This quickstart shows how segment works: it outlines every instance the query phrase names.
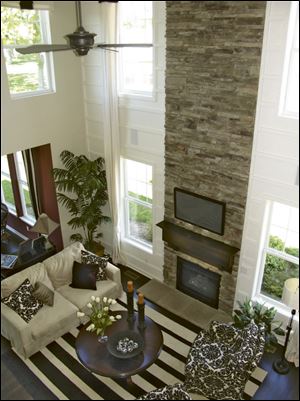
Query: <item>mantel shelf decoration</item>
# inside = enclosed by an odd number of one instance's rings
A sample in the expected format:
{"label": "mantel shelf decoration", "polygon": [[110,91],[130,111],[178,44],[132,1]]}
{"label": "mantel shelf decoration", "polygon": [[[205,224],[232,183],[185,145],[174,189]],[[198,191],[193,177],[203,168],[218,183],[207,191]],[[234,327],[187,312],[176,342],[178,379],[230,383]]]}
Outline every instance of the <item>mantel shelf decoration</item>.
{"label": "mantel shelf decoration", "polygon": [[173,249],[189,255],[217,267],[221,270],[224,270],[231,273],[234,261],[234,256],[240,249],[221,242],[186,229],[168,221],[164,220],[156,225],[163,229],[163,240],[169,244]]}

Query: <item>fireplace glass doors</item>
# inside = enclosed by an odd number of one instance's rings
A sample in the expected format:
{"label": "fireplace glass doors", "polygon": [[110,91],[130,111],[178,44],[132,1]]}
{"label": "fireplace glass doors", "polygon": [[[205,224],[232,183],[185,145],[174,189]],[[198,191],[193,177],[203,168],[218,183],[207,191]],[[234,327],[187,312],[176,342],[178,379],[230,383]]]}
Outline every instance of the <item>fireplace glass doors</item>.
{"label": "fireplace glass doors", "polygon": [[191,262],[179,257],[177,259],[177,289],[189,295],[214,308],[218,309],[219,299],[219,290],[221,277],[220,275]]}

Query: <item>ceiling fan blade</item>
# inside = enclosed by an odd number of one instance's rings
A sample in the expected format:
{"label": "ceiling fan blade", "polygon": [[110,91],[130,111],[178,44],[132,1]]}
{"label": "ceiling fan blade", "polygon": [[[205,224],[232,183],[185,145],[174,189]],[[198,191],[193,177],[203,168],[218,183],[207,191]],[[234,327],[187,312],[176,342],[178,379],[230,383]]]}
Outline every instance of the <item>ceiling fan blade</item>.
{"label": "ceiling fan blade", "polygon": [[56,51],[60,51],[73,50],[69,45],[65,44],[61,44],[55,45],[56,44],[50,45],[52,44],[46,45],[48,44],[42,45],[34,45],[26,47],[18,48],[14,49],[18,52],[24,55],[28,54],[46,52]]}
{"label": "ceiling fan blade", "polygon": [[109,47],[121,48],[124,47],[144,47],[142,48],[149,47],[153,47],[153,44],[145,43],[132,43],[130,44],[95,44],[94,47],[104,48]]}

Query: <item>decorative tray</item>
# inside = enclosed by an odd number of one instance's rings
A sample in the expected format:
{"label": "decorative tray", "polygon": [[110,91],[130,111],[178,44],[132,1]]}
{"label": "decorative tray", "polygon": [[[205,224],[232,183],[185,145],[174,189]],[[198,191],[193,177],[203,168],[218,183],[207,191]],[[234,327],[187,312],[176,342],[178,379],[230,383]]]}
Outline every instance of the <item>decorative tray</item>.
{"label": "decorative tray", "polygon": [[144,342],[140,334],[133,331],[128,330],[116,333],[109,337],[108,341],[107,346],[108,351],[115,357],[125,359],[133,357],[137,355],[144,350]]}

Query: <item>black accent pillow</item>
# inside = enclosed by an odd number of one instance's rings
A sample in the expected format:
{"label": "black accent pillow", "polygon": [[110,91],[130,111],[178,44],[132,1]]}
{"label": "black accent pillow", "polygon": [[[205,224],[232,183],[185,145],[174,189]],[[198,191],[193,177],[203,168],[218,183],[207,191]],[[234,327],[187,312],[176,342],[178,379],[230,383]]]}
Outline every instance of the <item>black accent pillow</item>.
{"label": "black accent pillow", "polygon": [[87,251],[82,250],[81,253],[81,259],[82,263],[98,265],[98,271],[96,276],[96,280],[99,281],[107,280],[106,268],[108,260],[109,260],[109,255],[99,256],[96,255]]}
{"label": "black accent pillow", "polygon": [[36,298],[33,294],[33,288],[30,283],[29,279],[25,279],[23,283],[14,291],[7,297],[1,299],[1,303],[2,302],[13,310],[27,323],[31,320],[36,313],[43,307],[43,303]]}
{"label": "black accent pillow", "polygon": [[73,288],[86,289],[96,290],[97,289],[96,284],[96,276],[98,269],[98,265],[79,263],[76,261],[74,261],[73,268],[72,282],[69,286]]}
{"label": "black accent pillow", "polygon": [[44,304],[45,304],[52,307],[54,303],[54,292],[44,284],[43,283],[38,281],[35,285],[34,288],[33,295],[40,301]]}

